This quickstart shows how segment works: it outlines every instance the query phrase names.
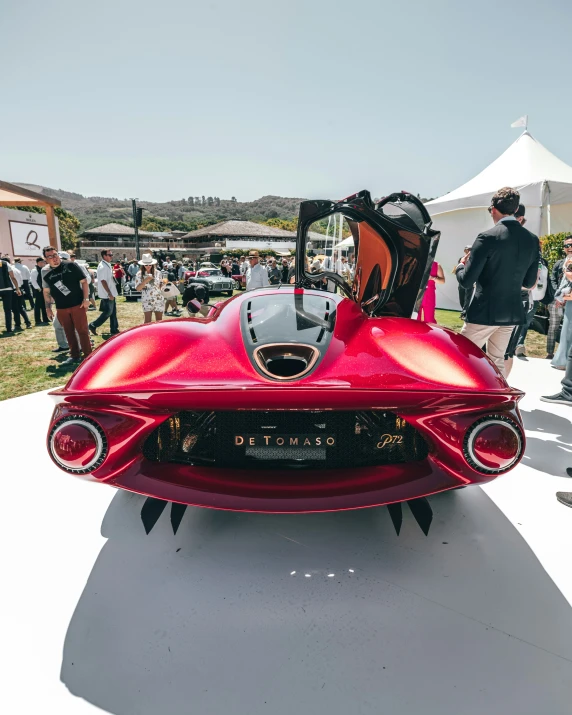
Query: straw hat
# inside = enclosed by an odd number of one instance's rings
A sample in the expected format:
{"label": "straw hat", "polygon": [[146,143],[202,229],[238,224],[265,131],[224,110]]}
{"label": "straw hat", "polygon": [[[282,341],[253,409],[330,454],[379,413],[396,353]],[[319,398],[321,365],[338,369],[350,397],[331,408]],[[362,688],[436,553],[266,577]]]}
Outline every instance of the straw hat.
{"label": "straw hat", "polygon": [[157,264],[157,260],[152,258],[151,254],[143,254],[143,255],[142,259],[138,262],[138,264],[143,266],[148,265],[153,265]]}
{"label": "straw hat", "polygon": [[256,250],[251,250],[248,255],[250,256],[248,257],[259,257],[259,252]]}

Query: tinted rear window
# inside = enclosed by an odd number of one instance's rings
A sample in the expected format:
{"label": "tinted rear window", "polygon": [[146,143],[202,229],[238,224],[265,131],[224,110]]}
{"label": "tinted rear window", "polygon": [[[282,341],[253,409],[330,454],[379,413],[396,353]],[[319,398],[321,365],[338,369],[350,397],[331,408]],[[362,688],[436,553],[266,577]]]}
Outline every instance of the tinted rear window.
{"label": "tinted rear window", "polygon": [[266,343],[295,341],[310,344],[319,344],[329,337],[334,328],[336,303],[330,298],[300,292],[300,293],[271,294],[266,296],[254,297],[243,304],[243,324],[247,338],[251,344],[257,345]]}

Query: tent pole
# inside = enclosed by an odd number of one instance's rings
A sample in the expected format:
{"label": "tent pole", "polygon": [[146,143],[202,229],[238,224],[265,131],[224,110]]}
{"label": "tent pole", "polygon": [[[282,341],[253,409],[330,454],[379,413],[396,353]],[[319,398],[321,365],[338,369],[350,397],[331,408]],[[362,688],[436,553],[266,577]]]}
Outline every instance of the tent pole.
{"label": "tent pole", "polygon": [[549,236],[551,233],[551,214],[550,191],[550,187],[547,181],[545,184],[546,185],[547,195],[547,230]]}

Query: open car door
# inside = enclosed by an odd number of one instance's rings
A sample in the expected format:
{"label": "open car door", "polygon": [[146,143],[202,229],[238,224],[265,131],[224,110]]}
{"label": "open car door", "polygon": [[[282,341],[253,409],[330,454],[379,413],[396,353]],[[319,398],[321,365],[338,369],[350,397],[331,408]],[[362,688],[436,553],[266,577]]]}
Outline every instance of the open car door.
{"label": "open car door", "polygon": [[[296,285],[324,287],[329,281],[362,307],[364,312],[372,316],[386,315],[408,317],[418,310],[428,281],[440,234],[431,228],[431,219],[423,203],[414,196],[406,192],[395,193],[374,204],[368,191],[362,191],[339,202],[323,201],[306,201],[301,203],[297,236]],[[323,261],[314,251],[314,243],[319,243]],[[352,272],[345,266],[353,262]],[[348,253],[349,261],[343,254]]]}

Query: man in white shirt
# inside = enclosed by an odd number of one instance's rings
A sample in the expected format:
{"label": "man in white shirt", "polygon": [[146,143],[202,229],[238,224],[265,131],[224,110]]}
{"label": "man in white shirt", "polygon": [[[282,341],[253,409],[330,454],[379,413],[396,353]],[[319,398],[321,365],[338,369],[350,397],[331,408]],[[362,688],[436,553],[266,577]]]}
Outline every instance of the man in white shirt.
{"label": "man in white shirt", "polygon": [[12,307],[12,311],[14,318],[15,330],[21,330],[21,317],[28,328],[31,328],[32,326],[26,312],[23,291],[23,286],[24,280],[18,264],[12,263],[8,260],[11,269],[14,277],[18,285],[18,289],[16,293],[13,297]]}
{"label": "man in white shirt", "polygon": [[15,265],[22,275],[23,281],[23,289],[22,287],[23,298],[22,300],[24,308],[26,299],[29,301],[31,310],[35,309],[34,308],[34,300],[32,296],[31,288],[30,283],[30,271],[28,267],[22,263],[22,258],[15,258]]}
{"label": "man in white shirt", "polygon": [[5,331],[8,335],[12,333],[12,320],[14,300],[19,292],[18,284],[14,276],[13,270],[9,262],[5,257],[0,260],[0,299],[2,300],[5,320]]}
{"label": "man in white shirt", "polygon": [[250,251],[249,255],[250,265],[246,273],[246,291],[268,286],[269,284],[268,277],[268,273],[265,267],[261,266],[259,262],[259,255],[258,251]]}
{"label": "man in white shirt", "polygon": [[110,333],[113,335],[119,333],[119,329],[116,310],[116,298],[118,293],[113,276],[111,261],[113,254],[111,250],[104,249],[101,252],[102,259],[99,264],[97,270],[97,282],[98,296],[100,299],[100,316],[88,325],[89,329],[93,335],[97,335],[97,328],[101,326],[108,318],[110,322]]}

